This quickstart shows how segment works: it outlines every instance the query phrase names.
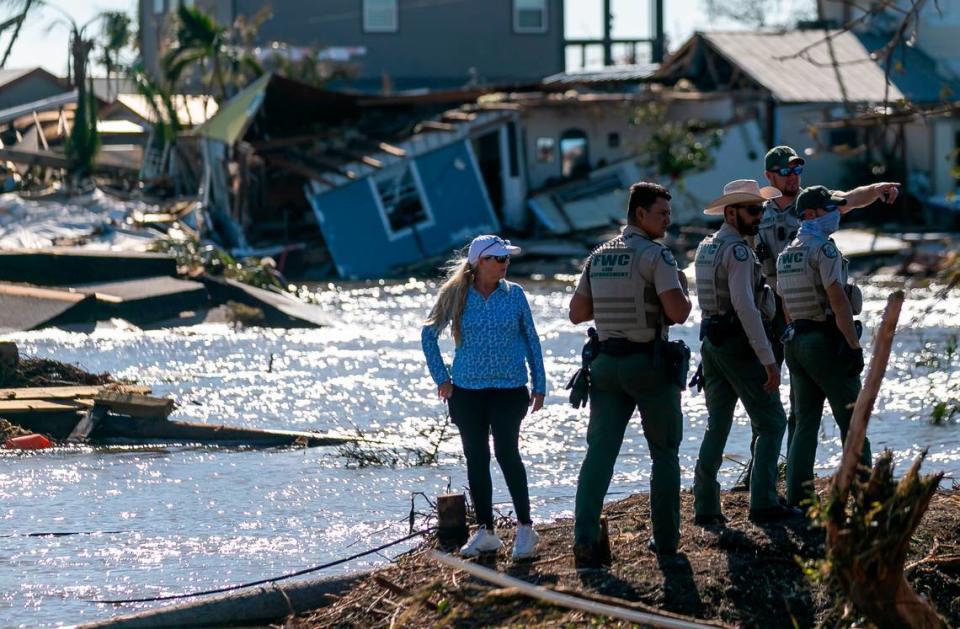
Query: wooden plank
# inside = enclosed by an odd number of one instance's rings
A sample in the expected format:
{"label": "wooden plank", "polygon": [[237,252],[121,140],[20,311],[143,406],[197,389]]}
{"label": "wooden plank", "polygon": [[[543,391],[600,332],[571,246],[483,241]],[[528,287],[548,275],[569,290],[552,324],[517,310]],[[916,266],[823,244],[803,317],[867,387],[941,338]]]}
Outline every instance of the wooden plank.
{"label": "wooden plank", "polygon": [[391,145],[385,142],[381,142],[378,146],[383,151],[389,154],[399,157],[406,157],[407,153],[405,149],[395,146]]}
{"label": "wooden plank", "polygon": [[28,297],[39,299],[52,299],[70,302],[81,302],[86,296],[71,289],[63,290],[41,288],[32,286],[9,284],[0,284],[0,294],[4,295]]}
{"label": "wooden plank", "polygon": [[[79,398],[92,398],[105,389],[102,385],[86,386],[35,387],[17,388],[6,388],[0,389],[0,402],[8,400],[73,400]],[[152,392],[150,387],[135,385],[122,385],[121,391],[143,395]]]}
{"label": "wooden plank", "polygon": [[126,392],[108,391],[103,391],[94,396],[95,405],[104,407],[115,413],[134,417],[156,419],[166,419],[172,411],[174,406],[174,399],[155,397]]}
{"label": "wooden plank", "polygon": [[6,413],[15,413],[34,412],[38,413],[57,412],[61,412],[80,409],[84,406],[71,400],[58,400],[54,401],[46,400],[0,400],[0,418]]}

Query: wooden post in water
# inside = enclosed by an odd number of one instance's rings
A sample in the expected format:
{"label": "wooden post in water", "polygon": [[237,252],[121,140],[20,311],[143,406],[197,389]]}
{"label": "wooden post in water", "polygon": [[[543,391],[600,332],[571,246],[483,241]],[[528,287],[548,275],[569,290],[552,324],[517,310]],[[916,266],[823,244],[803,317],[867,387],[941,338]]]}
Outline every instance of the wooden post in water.
{"label": "wooden post in water", "polygon": [[466,501],[463,493],[453,493],[438,496],[437,501],[438,525],[438,537],[442,546],[460,546],[466,542],[468,537],[468,531],[466,517]]}

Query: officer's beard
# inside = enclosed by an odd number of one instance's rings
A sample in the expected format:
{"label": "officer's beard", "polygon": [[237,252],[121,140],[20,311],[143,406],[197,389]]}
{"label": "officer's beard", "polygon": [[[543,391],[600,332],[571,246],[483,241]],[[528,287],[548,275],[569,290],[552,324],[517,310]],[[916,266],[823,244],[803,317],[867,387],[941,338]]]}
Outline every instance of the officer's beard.
{"label": "officer's beard", "polygon": [[752,219],[750,222],[742,221],[738,210],[735,215],[735,226],[739,234],[746,236],[754,236],[758,234],[760,221],[759,219]]}

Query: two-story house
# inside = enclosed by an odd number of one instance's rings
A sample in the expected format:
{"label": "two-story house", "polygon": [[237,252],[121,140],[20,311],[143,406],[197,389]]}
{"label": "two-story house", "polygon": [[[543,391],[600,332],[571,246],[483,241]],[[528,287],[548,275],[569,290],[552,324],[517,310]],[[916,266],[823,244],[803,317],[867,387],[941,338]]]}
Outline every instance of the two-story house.
{"label": "two-story house", "polygon": [[[323,0],[272,0],[272,17],[260,27],[257,43],[283,42],[287,45],[349,49],[360,73],[348,86],[358,89],[378,92],[385,83],[397,90],[424,88],[455,88],[470,84],[509,84],[533,82],[564,70],[564,31],[563,0]],[[171,22],[179,2],[200,7],[222,24],[230,24],[239,16],[253,17],[265,4],[261,0],[139,0],[141,47],[146,68],[157,73],[166,40],[172,35]]]}

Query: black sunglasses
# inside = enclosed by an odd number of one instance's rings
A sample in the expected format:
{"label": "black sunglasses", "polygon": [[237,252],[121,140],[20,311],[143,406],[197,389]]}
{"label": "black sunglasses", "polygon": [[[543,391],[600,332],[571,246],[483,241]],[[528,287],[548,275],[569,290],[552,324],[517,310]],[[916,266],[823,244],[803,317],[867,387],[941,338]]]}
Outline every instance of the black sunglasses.
{"label": "black sunglasses", "polygon": [[770,169],[770,172],[775,172],[784,177],[788,176],[792,173],[797,175],[801,175],[803,171],[803,165],[797,165],[799,166],[776,168],[778,169]]}
{"label": "black sunglasses", "polygon": [[484,259],[493,260],[501,264],[509,261],[510,257],[509,255],[498,255],[494,256],[484,256]]}
{"label": "black sunglasses", "polygon": [[742,205],[739,204],[731,206],[736,208],[743,209],[748,212],[752,216],[759,216],[763,213],[764,209],[762,205]]}

